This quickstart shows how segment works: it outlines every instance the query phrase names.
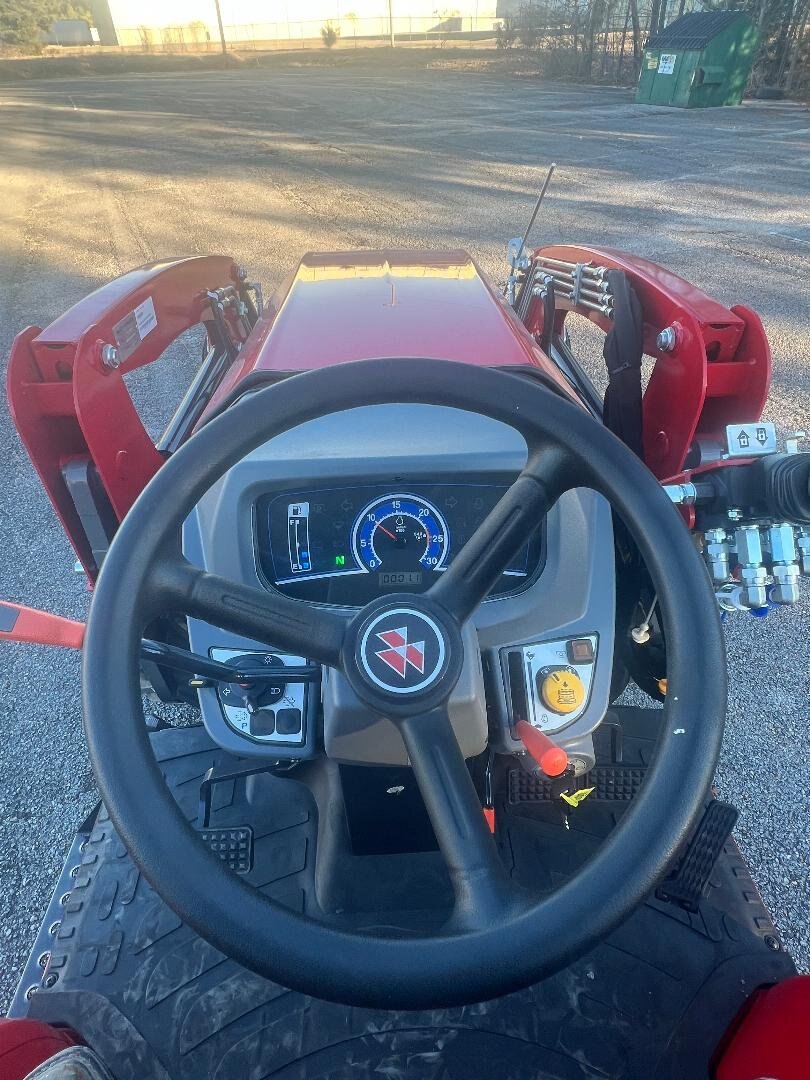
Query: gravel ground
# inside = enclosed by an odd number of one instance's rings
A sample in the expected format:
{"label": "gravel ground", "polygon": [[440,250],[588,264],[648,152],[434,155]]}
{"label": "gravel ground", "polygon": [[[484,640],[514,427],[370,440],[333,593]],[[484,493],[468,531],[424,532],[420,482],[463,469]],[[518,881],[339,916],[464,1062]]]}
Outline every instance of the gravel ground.
{"label": "gravel ground", "polygon": [[[808,340],[810,113],[797,105],[762,103],[696,113],[634,106],[628,91],[550,86],[506,76],[451,72],[353,71],[258,69],[250,73],[67,80],[0,88],[0,351],[4,358],[14,334],[28,323],[44,325],[90,290],[134,265],[163,256],[220,251],[233,254],[270,289],[290,273],[303,250],[393,246],[465,247],[497,278],[503,277],[503,241],[521,230],[549,160],[560,166],[536,239],[603,243],[652,257],[728,303],[750,303],[764,316],[774,353],[774,383],[768,414],[783,430],[810,425],[810,344]],[[742,810],[737,836],[799,967],[810,969],[807,734],[810,723],[810,604],[759,621],[740,616],[728,624],[731,696],[728,732],[718,779],[720,791]],[[54,650],[5,646],[0,649],[0,685],[5,694],[0,752],[0,1005],[6,1005],[74,829],[96,798],[81,735],[77,658]],[[0,415],[0,595],[76,617],[84,616],[88,598],[60,529],[4,410]],[[155,377],[162,391],[152,408],[176,399],[190,374],[191,353],[179,353]]]}

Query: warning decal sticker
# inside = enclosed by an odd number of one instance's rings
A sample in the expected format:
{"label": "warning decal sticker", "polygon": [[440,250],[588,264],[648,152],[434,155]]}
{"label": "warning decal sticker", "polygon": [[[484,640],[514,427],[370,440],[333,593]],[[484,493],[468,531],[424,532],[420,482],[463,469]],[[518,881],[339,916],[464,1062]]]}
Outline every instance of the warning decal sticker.
{"label": "warning decal sticker", "polygon": [[153,301],[150,296],[135,309],[134,314],[141,339],[145,338],[148,334],[157,327],[157,319]]}
{"label": "warning decal sticker", "polygon": [[677,58],[677,54],[661,54],[658,66],[658,74],[673,74],[675,63]]}
{"label": "warning decal sticker", "polygon": [[157,319],[153,299],[149,297],[115,325],[113,331],[118,349],[120,362],[124,362],[135,350],[144,338],[157,327]]}

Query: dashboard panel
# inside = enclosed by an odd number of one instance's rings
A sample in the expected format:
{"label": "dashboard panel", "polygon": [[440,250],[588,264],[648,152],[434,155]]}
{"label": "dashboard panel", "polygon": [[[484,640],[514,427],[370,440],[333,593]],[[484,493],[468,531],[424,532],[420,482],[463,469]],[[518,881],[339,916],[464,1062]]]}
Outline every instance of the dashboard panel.
{"label": "dashboard panel", "polygon": [[[292,598],[346,606],[362,606],[378,596],[394,592],[425,592],[450,563],[509,487],[509,482],[409,482],[401,478],[388,484],[376,483],[291,490],[263,495],[257,500],[254,514],[257,563],[264,581]],[[490,595],[494,597],[513,595],[530,585],[541,570],[544,558],[543,522],[507,568]]]}
{"label": "dashboard panel", "polygon": [[[363,603],[355,587],[407,592],[406,581],[377,574],[422,574],[421,581],[411,579],[410,590],[424,589],[457,554],[467,536],[526,464],[527,447],[518,432],[487,418],[444,407],[413,403],[360,408],[319,418],[274,438],[237,463],[203,497],[183,527],[183,552],[192,565],[253,587],[277,588],[291,596],[350,607]],[[496,588],[495,600],[481,604],[465,627],[465,665],[447,707],[460,739],[477,730],[485,680],[490,746],[502,753],[521,750],[512,725],[522,707],[528,720],[548,729],[578,762],[594,752],[590,733],[602,719],[609,702],[615,622],[615,575],[612,512],[606,501],[592,490],[568,490],[553,506],[529,543],[527,576],[506,575]],[[217,744],[236,756],[294,760],[309,758],[323,747],[335,761],[405,766],[409,758],[396,726],[364,708],[343,674],[328,667],[298,708],[298,690],[288,682],[286,699],[253,719],[223,703],[213,686],[198,690],[204,723]],[[331,492],[329,543],[343,542],[331,555],[359,573],[318,579],[315,558],[301,524],[293,546],[308,574],[293,573],[289,546],[291,507],[308,501],[309,541],[320,534],[314,512],[319,492]],[[582,708],[547,721],[541,706],[543,672],[575,668],[586,689]],[[192,650],[204,655],[268,653],[268,643],[243,637],[195,618],[187,620]],[[414,536],[401,549],[382,531],[375,537],[359,519],[373,513],[397,537],[392,496],[426,500],[406,509],[437,513],[423,522],[431,541]],[[593,663],[581,670],[565,651],[571,639],[595,641]],[[281,552],[278,568],[271,562],[270,541]],[[523,571],[518,560],[508,569]],[[277,499],[272,521],[268,508]],[[380,568],[369,565],[380,555]]]}

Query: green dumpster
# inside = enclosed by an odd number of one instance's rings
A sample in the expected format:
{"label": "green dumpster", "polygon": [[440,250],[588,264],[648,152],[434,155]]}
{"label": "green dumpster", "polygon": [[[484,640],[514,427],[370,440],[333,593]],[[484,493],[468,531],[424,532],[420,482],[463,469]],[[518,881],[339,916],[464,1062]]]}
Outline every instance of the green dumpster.
{"label": "green dumpster", "polygon": [[697,12],[682,16],[649,41],[644,53],[636,97],[637,103],[696,108],[735,105],[740,103],[759,44],[759,32],[743,12],[735,11]]}

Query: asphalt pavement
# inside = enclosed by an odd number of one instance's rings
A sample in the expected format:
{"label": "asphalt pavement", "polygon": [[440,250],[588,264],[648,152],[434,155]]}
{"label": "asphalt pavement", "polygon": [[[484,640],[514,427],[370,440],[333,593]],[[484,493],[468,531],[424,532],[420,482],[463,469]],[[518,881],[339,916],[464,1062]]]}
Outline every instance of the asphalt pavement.
{"label": "asphalt pavement", "polygon": [[[235,256],[270,291],[290,273],[304,250],[391,247],[465,247],[497,281],[504,278],[504,242],[523,228],[550,160],[560,166],[534,235],[537,242],[581,242],[615,246],[654,259],[730,304],[745,303],[761,312],[774,352],[774,380],[766,416],[785,431],[810,427],[810,111],[786,103],[748,103],[741,108],[695,112],[635,106],[629,91],[550,85],[509,76],[454,71],[364,71],[265,69],[194,76],[133,76],[63,80],[0,87],[0,352],[4,362],[14,334],[30,323],[43,326],[95,287],[136,265],[164,256],[218,252]],[[798,966],[810,970],[810,806],[807,749],[810,726],[810,585],[801,604],[760,621],[741,615],[728,621],[731,710],[717,787],[741,809],[737,838]],[[7,1004],[75,829],[96,796],[81,733],[78,658],[62,651],[0,645],[0,1007]],[[0,408],[0,596],[82,618],[89,599],[67,543],[4,409]],[[197,352],[177,350],[151,374],[141,399],[155,429],[190,379]],[[602,379],[592,334],[574,334]]]}

